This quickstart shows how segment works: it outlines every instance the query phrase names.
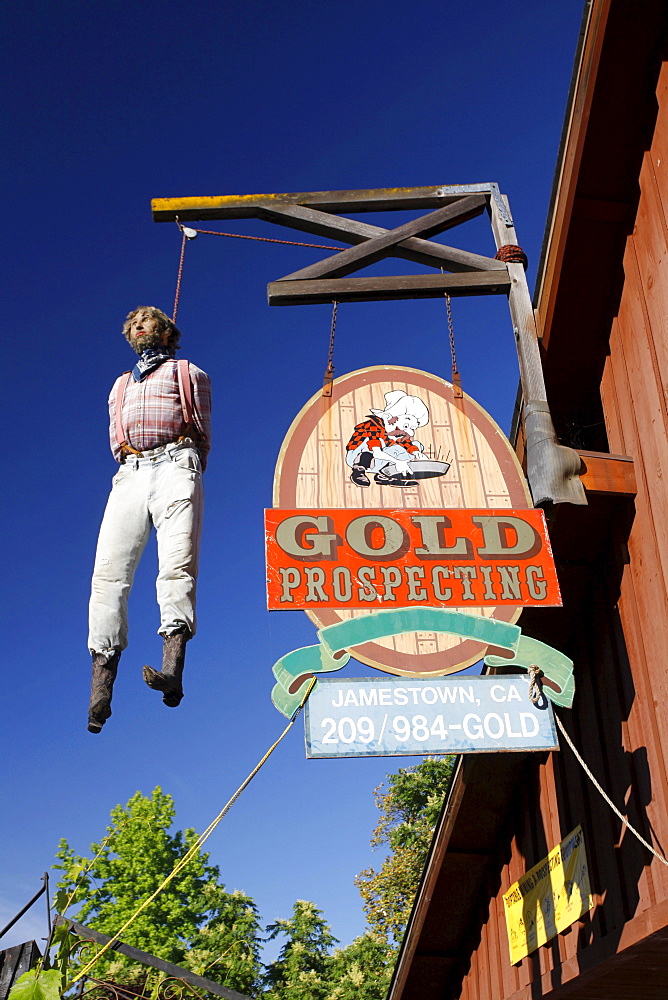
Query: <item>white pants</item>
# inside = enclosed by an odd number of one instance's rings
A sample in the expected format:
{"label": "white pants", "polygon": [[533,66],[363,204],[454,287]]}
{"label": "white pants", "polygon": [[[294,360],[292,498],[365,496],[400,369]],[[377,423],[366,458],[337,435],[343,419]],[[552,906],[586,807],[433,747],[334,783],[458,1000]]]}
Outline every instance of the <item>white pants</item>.
{"label": "white pants", "polygon": [[[382,449],[385,454],[399,460],[406,461],[415,460],[416,456],[415,453],[408,452],[401,444],[394,444],[386,446]],[[362,443],[353,450],[346,452],[345,460],[348,466],[352,467],[359,462],[359,458],[362,453],[373,454],[366,443]],[[386,458],[378,458],[374,456],[373,460],[368,468],[372,471],[376,472],[390,464]]]}
{"label": "white pants", "polygon": [[195,604],[203,499],[199,454],[195,448],[173,443],[155,457],[128,457],[115,476],[100,530],[93,575],[89,613],[89,648],[92,653],[107,653],[127,647],[127,603],[135,572],[149,537],[152,524],[156,527],[159,567],[156,589],[161,621],[159,634],[170,635],[186,626],[192,635],[196,629]]}

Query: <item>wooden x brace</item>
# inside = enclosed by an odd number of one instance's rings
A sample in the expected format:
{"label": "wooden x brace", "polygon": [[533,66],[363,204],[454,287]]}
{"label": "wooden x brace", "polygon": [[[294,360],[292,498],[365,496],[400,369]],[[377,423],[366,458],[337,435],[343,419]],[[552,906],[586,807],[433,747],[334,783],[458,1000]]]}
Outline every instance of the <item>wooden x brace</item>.
{"label": "wooden x brace", "polygon": [[[271,305],[330,301],[334,298],[344,301],[416,297],[431,297],[448,291],[452,294],[479,294],[505,292],[508,286],[506,265],[497,260],[433,242],[424,238],[444,231],[481,214],[487,205],[485,195],[478,194],[462,198],[394,229],[389,230],[299,205],[262,205],[258,213],[261,218],[357,245],[268,284],[268,298]],[[428,266],[461,274],[459,280],[450,274],[353,279],[344,283],[339,279],[390,255],[397,256]]]}

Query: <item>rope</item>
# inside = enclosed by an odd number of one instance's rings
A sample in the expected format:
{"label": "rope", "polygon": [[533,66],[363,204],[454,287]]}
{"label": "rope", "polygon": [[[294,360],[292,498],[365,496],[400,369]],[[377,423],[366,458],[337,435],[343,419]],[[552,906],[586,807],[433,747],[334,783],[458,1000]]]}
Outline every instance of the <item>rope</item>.
{"label": "rope", "polygon": [[519,245],[508,244],[500,247],[495,255],[495,259],[499,260],[506,263],[521,263],[526,271],[528,264],[528,259],[526,254]]}
{"label": "rope", "polygon": [[285,729],[238,788],[206,830],[198,838],[154,892],[136,910],[119,930],[102,948],[87,965],[72,978],[63,991],[64,994],[79,980],[85,977],[106,951],[113,948],[121,936],[134,921],[156,898],[190,861],[213,832],[254,777],[290,730],[301,712],[317,680],[313,676],[300,704]]}
{"label": "rope", "polygon": [[186,245],[187,241],[187,236],[182,226],[180,226],[182,233],[182,240],[178,270],[175,296],[172,320],[175,323],[177,315],[180,296],[182,278]]}
{"label": "rope", "polygon": [[534,665],[529,665],[528,670],[530,681],[528,696],[532,704],[537,704],[542,696],[542,685],[540,678],[544,675],[541,669]]}
{"label": "rope", "polygon": [[327,365],[323,381],[323,396],[331,397],[332,393],[332,386],[334,375],[334,366],[333,361],[338,305],[338,301],[334,300],[333,306],[329,344]]}
{"label": "rope", "polygon": [[558,715],[555,712],[555,718],[558,726],[563,736],[579,763],[594,786],[612,810],[633,835],[641,842],[641,844],[663,864],[668,866],[668,860],[661,854],[660,854],[648,843],[614,804],[590,770],[579,753],[574,745]]}
{"label": "rope", "polygon": [[[633,835],[657,858],[668,867],[668,860],[654,849],[640,834],[614,804],[595,777],[579,753],[568,734],[558,715],[554,713],[557,724],[565,740],[579,763],[597,790],[612,810]],[[529,665],[528,670],[530,681],[528,696],[534,705],[539,701],[542,695],[542,684],[540,679],[544,673],[535,665]]]}
{"label": "rope", "polygon": [[217,235],[234,238],[281,244],[286,245],[308,247],[321,249],[325,249],[330,251],[341,252],[344,248],[315,244],[311,243],[283,240],[279,239],[216,231],[212,231],[200,229],[193,229],[193,232],[210,235]]}

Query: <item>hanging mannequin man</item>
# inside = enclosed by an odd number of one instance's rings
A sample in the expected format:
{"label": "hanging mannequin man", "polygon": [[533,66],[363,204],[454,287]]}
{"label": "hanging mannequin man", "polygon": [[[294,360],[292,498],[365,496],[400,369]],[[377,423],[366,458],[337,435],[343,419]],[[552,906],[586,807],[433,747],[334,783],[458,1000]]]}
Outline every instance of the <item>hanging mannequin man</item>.
{"label": "hanging mannequin man", "polygon": [[210,445],[210,379],[193,364],[173,358],[181,334],[172,321],[156,307],[140,307],[129,314],[121,331],[140,358],[133,370],[117,378],[109,397],[110,447],[120,467],[112,482],[112,489],[101,525],[93,575],[89,615],[89,648],[92,655],[92,685],[87,730],[98,734],[111,714],[112,691],[121,653],[127,646],[127,602],[134,574],[151,531],[155,525],[158,545],[159,571],[156,585],[161,621],[159,632],[163,637],[163,660],[161,672],[145,665],[143,676],[149,687],[162,692],[165,705],[176,708],[183,697],[182,680],[186,644],[196,630],[195,598],[202,511],[202,476]]}

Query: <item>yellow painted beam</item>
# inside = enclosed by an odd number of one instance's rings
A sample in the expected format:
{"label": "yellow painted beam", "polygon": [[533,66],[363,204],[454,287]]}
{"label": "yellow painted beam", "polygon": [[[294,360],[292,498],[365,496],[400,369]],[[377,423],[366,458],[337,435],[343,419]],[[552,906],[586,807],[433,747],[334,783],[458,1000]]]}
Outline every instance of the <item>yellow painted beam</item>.
{"label": "yellow painted beam", "polygon": [[157,198],[152,200],[151,205],[154,222],[173,221],[178,217],[182,221],[213,219],[249,218],[256,216],[261,205],[282,204],[304,205],[335,213],[380,211],[384,210],[437,208],[472,193],[490,193],[491,187],[488,183],[468,185],[417,187],[311,192],[211,196],[200,196],[180,198]]}

